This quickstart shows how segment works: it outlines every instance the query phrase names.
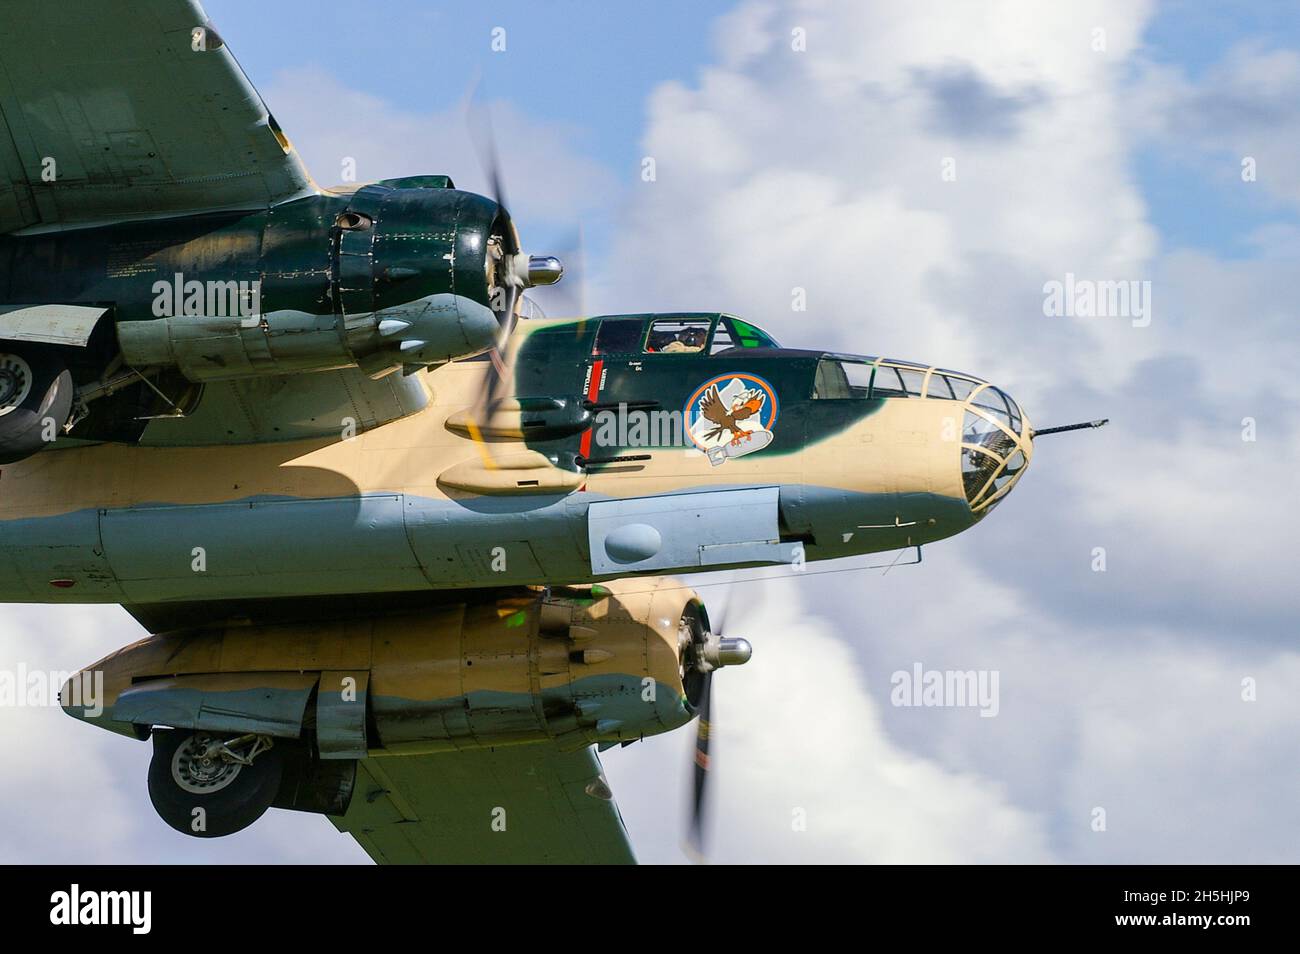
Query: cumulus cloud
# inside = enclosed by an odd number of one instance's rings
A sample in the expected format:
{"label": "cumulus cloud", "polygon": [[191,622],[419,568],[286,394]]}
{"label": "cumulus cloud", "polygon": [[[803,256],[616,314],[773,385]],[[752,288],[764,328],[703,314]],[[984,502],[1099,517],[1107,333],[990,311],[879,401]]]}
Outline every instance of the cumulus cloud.
{"label": "cumulus cloud", "polygon": [[[314,815],[276,811],[252,828],[229,838],[201,841],[172,831],[156,816],[149,801],[145,782],[152,746],[76,722],[56,706],[0,705],[0,757],[4,763],[3,809],[8,817],[22,822],[0,827],[0,861],[7,863],[121,864],[126,863],[245,863],[263,861],[293,863],[369,861],[351,839],[337,833],[327,820]],[[120,607],[0,605],[0,673],[73,673],[145,634]]]}
{"label": "cumulus cloud", "polygon": [[[640,187],[610,265],[609,302],[635,295],[640,307],[726,307],[762,321],[787,342],[912,357],[1003,375],[1016,372],[1021,389],[1033,395],[1048,382],[1021,358],[1026,344],[1044,358],[1063,336],[1026,333],[1027,324],[1043,328],[1042,285],[1070,273],[1089,278],[1144,278],[1157,241],[1128,168],[1127,142],[1119,120],[1123,67],[1148,13],[1146,4],[1045,5],[1009,3],[983,9],[940,4],[754,3],[745,4],[717,24],[721,62],[702,71],[698,85],[666,84],[652,96],[644,151],[656,161],[657,179]],[[1053,365],[1118,381],[1132,362],[1133,338],[1096,321],[1066,330],[1071,346],[1051,354]],[[808,313],[791,311],[793,288],[808,290]],[[794,29],[806,31],[807,51],[791,49]],[[1105,51],[1092,48],[1099,24],[1106,29]]]}
{"label": "cumulus cloud", "polygon": [[[316,179],[325,188],[411,175],[449,174],[459,188],[491,195],[491,185],[482,171],[474,137],[470,131],[468,105],[424,113],[401,109],[385,99],[347,88],[328,72],[313,67],[281,71],[262,91]],[[511,101],[488,99],[486,93],[473,104],[476,124],[489,117],[512,214],[518,220],[567,227],[584,215],[609,206],[617,189],[609,170],[584,155],[587,132],[577,127],[531,119],[526,108]]]}
{"label": "cumulus cloud", "polygon": [[[754,659],[742,668],[723,670],[715,676],[711,752],[713,768],[709,859],[721,863],[955,863],[1051,860],[1043,819],[1011,803],[1002,784],[973,770],[951,770],[896,745],[885,730],[879,708],[887,704],[888,674],[875,674],[886,694],[868,691],[862,666],[834,626],[811,610],[795,580],[758,587],[740,583],[732,590],[728,629],[745,635],[758,647]],[[689,730],[604,756],[606,770],[643,861],[681,861],[680,837],[686,830],[685,804],[694,737]],[[993,722],[969,710],[964,714],[985,725]]]}
{"label": "cumulus cloud", "polygon": [[[989,9],[931,5],[770,3],[755,0],[718,24],[718,60],[692,84],[667,84],[654,95],[644,144],[659,173],[635,195],[603,295],[649,308],[720,308],[751,316],[790,344],[929,360],[986,374],[1019,396],[1038,426],[1107,415],[1113,426],[1101,432],[1043,439],[1031,472],[995,516],[960,538],[937,545],[922,567],[852,588],[811,577],[802,583],[863,668],[873,698],[883,698],[879,674],[914,665],[1001,671],[1005,708],[996,720],[967,720],[967,710],[880,710],[884,737],[936,770],[1003,783],[1007,805],[1045,825],[1048,851],[1061,860],[1268,860],[1286,856],[1269,834],[1294,824],[1294,792],[1269,769],[1295,710],[1283,697],[1242,699],[1242,678],[1283,687],[1300,659],[1289,646],[1297,599],[1287,580],[1298,521],[1288,508],[1270,505],[1295,471],[1297,381],[1277,351],[1293,342],[1286,260],[1234,261],[1162,249],[1131,171],[1141,125],[1175,102],[1191,111],[1170,134],[1220,139],[1218,96],[1259,94],[1281,110],[1289,56],[1252,64],[1235,55],[1201,82],[1165,83],[1162,107],[1139,47],[1150,6],[1001,4]],[[1153,320],[1046,318],[1042,285],[1070,273],[1082,279],[1151,281]],[[776,732],[770,760],[802,766],[800,746]],[[829,725],[860,696],[825,692],[819,702]],[[948,809],[960,817],[974,794],[950,786]],[[798,645],[807,630],[794,624],[772,638]],[[792,288],[807,289],[808,312],[791,311]],[[1112,820],[1105,834],[1089,824],[1097,806]],[[794,28],[806,30],[807,52],[790,48]],[[1273,228],[1255,239],[1276,242],[1290,233]],[[1025,859],[1041,857],[1032,838],[1023,841]],[[956,179],[940,178],[948,159]]]}
{"label": "cumulus cloud", "polygon": [[[136,830],[136,809],[123,770],[131,754],[100,742],[90,733],[69,731],[79,727],[56,705],[32,705],[45,700],[25,692],[0,709],[0,755],[6,767],[4,794],[8,817],[23,819],[23,823],[6,825],[0,832],[0,858],[8,862],[63,859],[109,863],[128,850]],[[124,614],[119,608],[6,606],[0,608],[0,671],[15,681],[21,674],[35,674],[47,684],[58,680],[57,673],[73,673],[125,642]],[[91,810],[106,824],[93,832],[80,832],[78,823]]]}
{"label": "cumulus cloud", "polygon": [[1131,114],[1133,135],[1156,140],[1179,152],[1184,161],[1195,162],[1215,180],[1241,185],[1245,159],[1250,161],[1252,181],[1274,199],[1296,210],[1300,205],[1300,170],[1293,159],[1300,149],[1300,51],[1278,48],[1259,37],[1238,43],[1200,77],[1193,77],[1177,65],[1152,65],[1146,68],[1135,88]]}
{"label": "cumulus cloud", "polygon": [[[1002,785],[1008,802],[1041,818],[1053,856],[1063,861],[1277,861],[1293,851],[1272,837],[1300,821],[1295,795],[1300,780],[1276,768],[1298,708],[1289,692],[1300,658],[1288,641],[1262,639],[1250,622],[1225,618],[1188,624],[1163,607],[1146,614],[1105,610],[1129,570],[1113,565],[1108,573],[1074,572],[1091,586],[1086,599],[1063,600],[1053,588],[1034,598],[1037,585],[1022,568],[1036,558],[1054,557],[1036,533],[1026,535],[1036,516],[1031,512],[991,539],[968,534],[946,547],[933,547],[922,567],[861,575],[853,587],[830,575],[801,581],[806,598],[852,647],[866,677],[866,691],[880,701],[884,728],[895,744],[950,771],[973,773]],[[886,704],[889,674],[921,663],[926,669],[999,672],[999,715],[985,720],[962,708],[899,708]],[[1105,809],[1108,829],[1093,831],[1092,812]],[[1087,550],[1075,554],[1086,567]]]}

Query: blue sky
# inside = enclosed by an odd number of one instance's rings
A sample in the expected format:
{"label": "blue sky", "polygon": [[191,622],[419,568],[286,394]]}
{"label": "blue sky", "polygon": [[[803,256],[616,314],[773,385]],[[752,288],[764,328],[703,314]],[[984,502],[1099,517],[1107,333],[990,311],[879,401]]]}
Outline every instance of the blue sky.
{"label": "blue sky", "polygon": [[[474,86],[477,99],[499,113],[502,100],[526,112],[530,119],[571,129],[574,148],[607,171],[610,182],[627,189],[639,173],[646,100],[654,86],[669,80],[689,80],[709,57],[712,35],[698,3],[676,0],[653,4],[564,2],[547,5],[542,15],[537,5],[515,0],[494,4],[450,3],[404,0],[384,4],[382,14],[361,15],[349,4],[288,0],[269,4],[252,0],[217,0],[204,6],[220,30],[228,36],[242,66],[260,89],[267,90],[278,76],[300,70],[322,70],[350,89],[378,97],[400,110],[419,114],[445,112],[452,124],[443,130],[450,139],[466,134],[460,111]],[[517,221],[531,250],[566,253],[573,259],[579,229],[586,259],[596,268],[611,238],[612,218],[585,207],[565,216],[531,216],[526,192],[521,195],[519,165],[528,162],[528,144],[513,141],[498,128],[497,136],[508,194]],[[476,164],[430,154],[426,171],[450,174],[456,183],[484,189]],[[505,51],[492,51],[495,29],[505,29]],[[731,3],[710,4],[712,13],[724,13]],[[310,37],[308,42],[284,43],[285,36]],[[606,192],[607,208],[615,204],[614,194]],[[327,170],[319,178],[333,183]]]}
{"label": "blue sky", "polygon": [[[345,85],[414,112],[449,109],[461,104],[477,76],[484,100],[509,100],[539,120],[579,127],[583,154],[603,165],[614,179],[630,189],[639,171],[647,97],[665,81],[693,82],[712,58],[714,34],[708,23],[735,7],[735,2],[710,3],[703,18],[700,3],[672,0],[653,4],[560,2],[548,5],[540,16],[536,4],[513,0],[489,5],[396,0],[366,16],[350,5],[298,0],[211,0],[205,6],[217,26],[230,37],[240,62],[258,86],[265,89],[282,70],[323,68]],[[1300,226],[1295,210],[1260,192],[1243,198],[1237,186],[1238,165],[1234,155],[1190,156],[1165,142],[1136,149],[1131,161],[1152,221],[1167,246],[1205,249],[1233,259],[1254,254],[1248,238],[1261,225],[1278,221]],[[1221,5],[1184,0],[1162,2],[1143,35],[1143,56],[1200,78],[1235,45],[1248,42],[1267,48],[1300,48],[1300,16],[1287,0]],[[538,240],[564,239],[577,223],[525,220]],[[610,223],[589,215],[582,223],[600,250]],[[467,181],[478,171],[437,167],[429,170]],[[492,52],[492,30],[506,29],[506,52]],[[501,142],[506,167],[524,160]],[[285,43],[285,36],[302,36],[306,42]]]}
{"label": "blue sky", "polygon": [[[1215,164],[1207,163],[1165,144],[1139,149],[1134,164],[1153,221],[1167,245],[1207,249],[1232,259],[1254,254],[1247,237],[1259,226],[1278,221],[1300,226],[1295,209],[1259,193],[1243,195],[1239,186],[1239,157],[1220,153]],[[1294,3],[1278,0],[1247,4],[1221,4],[1182,0],[1162,3],[1143,37],[1151,60],[1174,67],[1197,79],[1205,76],[1234,45],[1247,44],[1264,49],[1295,49],[1300,47],[1300,16]]]}
{"label": "blue sky", "polygon": [[1144,36],[1153,59],[1177,65],[1194,75],[1203,75],[1207,68],[1219,59],[1226,48],[1243,40],[1260,41],[1294,48],[1300,44],[1300,20],[1295,5],[1287,0],[1261,0],[1249,3],[1211,3],[1204,0],[1164,0]]}
{"label": "blue sky", "polygon": [[[261,88],[282,68],[323,67],[352,88],[379,96],[409,110],[443,109],[461,103],[475,76],[481,76],[483,96],[512,100],[541,120],[581,125],[591,131],[589,152],[612,170],[630,177],[636,170],[646,97],[654,86],[669,79],[690,79],[710,55],[710,32],[701,28],[700,2],[665,0],[651,4],[559,2],[544,5],[516,0],[489,4],[403,0],[370,7],[367,14],[350,4],[289,0],[214,0],[204,6],[219,28],[231,37],[242,66]],[[492,30],[506,29],[506,52],[491,51]],[[731,3],[708,3],[711,14],[725,12]],[[302,36],[307,42],[285,43],[286,36]]]}

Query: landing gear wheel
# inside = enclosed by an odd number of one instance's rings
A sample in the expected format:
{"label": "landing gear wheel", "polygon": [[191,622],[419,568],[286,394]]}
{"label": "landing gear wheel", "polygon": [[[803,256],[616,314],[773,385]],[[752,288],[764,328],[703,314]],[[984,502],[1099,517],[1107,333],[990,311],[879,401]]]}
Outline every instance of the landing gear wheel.
{"label": "landing gear wheel", "polygon": [[263,737],[245,736],[236,739],[213,733],[159,729],[153,733],[154,751],[148,774],[148,791],[155,810],[172,829],[197,837],[219,837],[243,830],[262,816],[276,798],[282,778],[283,753]]}
{"label": "landing gear wheel", "polygon": [[45,447],[49,439],[61,432],[71,413],[74,389],[71,376],[63,362],[51,349],[0,340],[0,464],[10,464],[30,456]]}

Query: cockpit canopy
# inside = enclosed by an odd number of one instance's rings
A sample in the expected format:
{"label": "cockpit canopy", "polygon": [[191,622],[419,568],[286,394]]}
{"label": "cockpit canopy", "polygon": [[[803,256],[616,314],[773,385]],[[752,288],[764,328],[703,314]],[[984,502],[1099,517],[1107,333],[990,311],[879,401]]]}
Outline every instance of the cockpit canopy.
{"label": "cockpit canopy", "polygon": [[790,357],[817,362],[811,398],[817,400],[932,399],[961,404],[960,431],[954,426],[950,440],[960,440],[963,484],[972,511],[983,511],[1007,493],[1027,465],[1032,451],[1030,429],[1019,406],[1006,392],[973,375],[903,360],[803,351],[783,351],[770,335],[741,318],[723,313],[674,313],[599,316],[591,356],[695,355],[701,359],[737,349],[759,349]]}
{"label": "cockpit canopy", "polygon": [[719,313],[685,313],[676,314],[603,316],[594,344],[592,354],[714,354],[734,348],[757,348],[774,349],[780,346],[767,333],[746,321],[735,316]]}
{"label": "cockpit canopy", "polygon": [[901,360],[834,355],[826,355],[817,365],[813,399],[884,399],[905,398],[934,399],[959,402],[963,405],[960,433],[963,485],[972,510],[984,510],[1008,491],[1026,467],[1032,452],[1029,426],[1017,403],[1004,391],[975,376]]}

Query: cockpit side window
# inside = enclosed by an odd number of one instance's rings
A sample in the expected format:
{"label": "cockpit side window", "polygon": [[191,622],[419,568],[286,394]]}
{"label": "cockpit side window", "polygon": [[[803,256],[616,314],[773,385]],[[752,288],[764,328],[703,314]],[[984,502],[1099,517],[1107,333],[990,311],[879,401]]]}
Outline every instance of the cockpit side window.
{"label": "cockpit side window", "polygon": [[602,321],[597,333],[592,354],[626,354],[639,352],[641,348],[641,336],[644,325],[642,321],[623,319],[607,319]]}
{"label": "cockpit side window", "polygon": [[644,348],[645,353],[702,353],[707,342],[712,323],[710,319],[658,319],[653,321],[646,337]]}
{"label": "cockpit side window", "polygon": [[899,370],[891,366],[880,365],[876,369],[870,397],[877,398],[906,397],[908,392],[899,376]]}
{"label": "cockpit side window", "polygon": [[728,323],[725,321],[718,321],[715,327],[713,336],[709,349],[710,355],[736,347],[735,342],[728,328]]}
{"label": "cockpit side window", "polygon": [[901,368],[897,371],[903,383],[904,389],[908,396],[920,397],[926,371],[922,370],[916,370]]}
{"label": "cockpit side window", "polygon": [[813,395],[814,399],[864,399],[869,397],[872,365],[862,362],[855,362],[824,359],[818,362]]}
{"label": "cockpit side window", "polygon": [[842,368],[847,380],[851,397],[858,398],[868,398],[870,391],[871,378],[873,370],[871,365],[863,363],[843,362]]}
{"label": "cockpit side window", "polygon": [[929,378],[926,393],[926,398],[952,400],[954,397],[949,379],[941,374],[936,373],[932,373]]}
{"label": "cockpit side window", "polygon": [[738,340],[741,347],[750,348],[779,348],[779,344],[765,332],[743,320],[733,317],[725,319],[731,326],[735,336]]}
{"label": "cockpit side window", "polygon": [[954,399],[961,401],[965,401],[979,384],[974,381],[953,376],[945,376],[953,392]]}
{"label": "cockpit side window", "polygon": [[840,362],[828,360],[822,360],[817,365],[813,395],[813,399],[846,399],[851,397],[847,376]]}

